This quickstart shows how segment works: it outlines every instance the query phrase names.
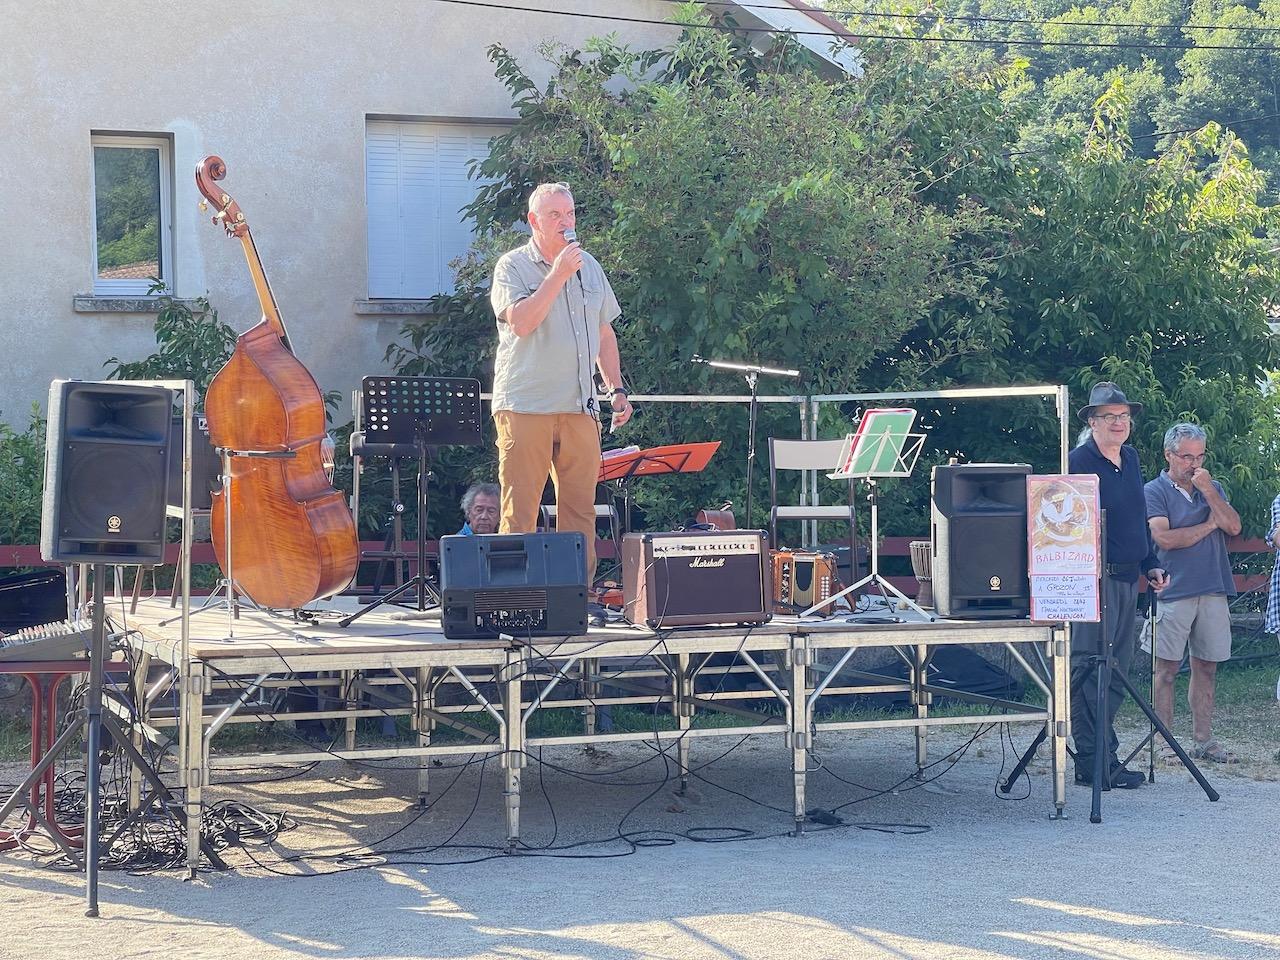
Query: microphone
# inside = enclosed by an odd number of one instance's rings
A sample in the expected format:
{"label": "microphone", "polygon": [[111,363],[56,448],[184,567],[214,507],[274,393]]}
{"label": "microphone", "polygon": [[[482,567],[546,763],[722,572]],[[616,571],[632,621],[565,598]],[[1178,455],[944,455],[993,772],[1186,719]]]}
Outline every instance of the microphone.
{"label": "microphone", "polygon": [[[577,238],[576,231],[572,228],[568,228],[561,232],[566,243],[572,243],[577,242]],[[580,285],[582,281],[581,268],[579,268],[575,273],[579,280]]]}

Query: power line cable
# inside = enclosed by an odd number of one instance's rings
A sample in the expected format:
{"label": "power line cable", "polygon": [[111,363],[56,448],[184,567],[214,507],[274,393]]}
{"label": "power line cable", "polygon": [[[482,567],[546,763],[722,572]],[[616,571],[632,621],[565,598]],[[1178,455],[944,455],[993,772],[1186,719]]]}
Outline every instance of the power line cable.
{"label": "power line cable", "polygon": [[[814,7],[814,11],[831,16],[863,17],[873,19],[902,19],[916,21],[932,18],[943,21],[1010,24],[1009,25],[1046,25],[1069,27],[1089,27],[1203,31],[1223,31],[1237,33],[1254,33],[1271,34],[1280,32],[1280,27],[1236,26],[1197,23],[1177,24],[1164,24],[1148,22],[1116,22],[1089,20],[1069,20],[952,14],[936,8],[923,10],[918,13],[904,13],[851,8],[825,7]],[[707,6],[790,12],[806,12],[794,6],[743,2],[731,0],[701,0]],[[687,0],[662,0],[668,3],[683,3]]]}
{"label": "power line cable", "polygon": [[[1198,126],[1177,130],[1157,131],[1147,134],[1142,134],[1130,137],[1130,141],[1136,141],[1183,135],[1200,131],[1206,125],[1212,122],[1217,123],[1229,129],[1250,124],[1280,119],[1280,112],[1272,114],[1235,120],[1227,120],[1219,118],[1208,118]],[[1052,151],[1045,149],[1025,149],[1009,151],[1001,155],[1005,159],[1020,156],[1033,155],[1042,156]]]}
{"label": "power line cable", "polygon": [[1135,136],[1130,139],[1134,140],[1142,140],[1197,132],[1210,122],[1216,122],[1227,128],[1272,120],[1280,119],[1280,113],[1274,113],[1269,115],[1233,120],[1228,120],[1216,118],[1209,118],[1198,126],[1179,130],[1161,131]]}
{"label": "power line cable", "polygon": [[[1084,41],[1056,41],[1033,39],[868,33],[850,29],[848,38],[833,29],[797,30],[762,28],[759,32],[776,33],[791,36],[816,36],[847,43],[870,39],[876,39],[894,42],[910,42],[1048,48],[1163,50],[1200,50],[1280,52],[1280,46],[1261,46],[1234,44],[1205,44],[1187,43],[1151,44],[1124,42]],[[717,23],[676,23],[666,20],[618,15],[522,6],[478,0],[421,0],[427,2],[520,13],[531,13],[579,19],[737,33],[752,29]]]}

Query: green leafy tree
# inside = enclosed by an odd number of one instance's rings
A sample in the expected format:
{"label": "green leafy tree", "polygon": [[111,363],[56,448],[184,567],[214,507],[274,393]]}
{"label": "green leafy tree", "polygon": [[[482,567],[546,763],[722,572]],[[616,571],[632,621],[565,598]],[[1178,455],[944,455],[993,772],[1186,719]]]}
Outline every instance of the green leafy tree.
{"label": "green leafy tree", "polygon": [[[628,314],[618,328],[625,366],[636,392],[740,393],[735,379],[688,362],[697,353],[797,366],[805,375],[796,392],[847,389],[945,298],[976,298],[995,253],[979,241],[999,233],[990,212],[955,192],[934,204],[921,197],[934,179],[913,153],[912,126],[935,99],[917,96],[907,112],[895,105],[907,78],[894,74],[866,82],[822,76],[793,64],[771,71],[728,36],[691,31],[669,52],[633,52],[605,38],[580,51],[552,51],[552,79],[540,90],[503,49],[490,51],[521,115],[511,134],[497,139],[481,173],[496,178],[469,210],[485,238],[461,272],[457,296],[436,300],[445,320],[410,324],[391,356],[403,370],[470,370],[485,379],[494,329],[485,286],[494,255],[518,241],[504,228],[522,217],[526,196],[537,181],[568,180],[579,206],[579,232],[604,265]],[[740,407],[651,405],[623,435],[627,442],[722,439],[724,446],[708,472],[639,488],[641,506],[657,522],[687,521],[689,505],[739,497],[745,450],[745,412]],[[759,434],[798,435],[798,416],[768,406]],[[938,362],[934,357],[899,356],[903,373]]]}
{"label": "green leafy tree", "polygon": [[0,542],[7,544],[29,544],[38,542],[40,534],[45,446],[45,423],[38,406],[33,406],[27,427],[19,432],[0,419]]}
{"label": "green leafy tree", "polygon": [[[1264,184],[1240,140],[1213,124],[1178,141],[1155,161],[1134,157],[1126,134],[1124,93],[1117,86],[1099,101],[1094,127],[1079,148],[1020,162],[1014,198],[1023,215],[1015,222],[1015,254],[997,268],[992,279],[1004,305],[996,318],[987,317],[991,350],[961,357],[946,371],[952,383],[1067,383],[1081,397],[1096,379],[1113,378],[1148,406],[1134,437],[1149,471],[1162,464],[1159,440],[1175,419],[1195,419],[1211,427],[1215,471],[1255,531],[1264,524],[1277,466],[1275,394],[1261,389],[1277,361],[1277,347],[1267,322],[1267,308],[1280,292],[1280,274],[1268,235],[1275,229],[1275,211],[1264,203]],[[1046,410],[1029,406],[1012,414],[995,429],[973,418],[940,416],[939,433],[946,446],[976,459],[1022,457],[1044,468],[1052,467],[1056,429]],[[962,320],[936,314],[929,322],[941,325]]]}
{"label": "green leafy tree", "polygon": [[[493,259],[524,239],[513,230],[534,183],[571,181],[580,210],[579,233],[606,267],[628,315],[618,326],[625,367],[637,392],[742,393],[741,380],[687,362],[694,353],[795,365],[805,377],[780,391],[810,393],[976,385],[1068,383],[1077,398],[1098,378],[1116,378],[1149,408],[1135,435],[1149,471],[1160,465],[1159,438],[1173,418],[1197,419],[1210,427],[1217,474],[1256,530],[1277,468],[1275,393],[1260,389],[1278,360],[1266,320],[1279,281],[1264,179],[1239,138],[1214,124],[1144,155],[1133,146],[1132,116],[1149,111],[1168,67],[1141,59],[1080,67],[1081,101],[1099,88],[1090,70],[1102,69],[1106,86],[1090,105],[1087,126],[1047,124],[1028,61],[942,57],[918,44],[868,43],[858,79],[823,76],[800,59],[765,63],[733,36],[691,30],[669,50],[632,52],[606,37],[580,50],[551,50],[551,79],[540,88],[502,48],[490,52],[520,116],[478,171],[491,180],[468,211],[482,238],[459,266],[458,294],[435,299],[438,317],[410,323],[388,355],[405,373],[470,373],[489,383],[495,327],[486,292]],[[929,445],[915,481],[886,489],[887,531],[922,533],[927,504],[927,466],[950,458],[1029,462],[1039,470],[1057,469],[1058,420],[1048,400],[1007,398],[996,404],[920,404]],[[725,445],[706,473],[636,487],[650,523],[682,523],[697,506],[741,497],[747,416],[741,407],[653,404],[618,439],[641,444],[721,438]],[[492,472],[492,450],[450,450],[438,468],[448,514],[466,482]],[[778,404],[763,408],[759,437],[798,435],[796,408]],[[818,428],[823,436],[843,434],[857,409],[827,405]],[[946,29],[935,20],[906,23],[903,31]],[[1027,150],[1027,134],[1039,122],[1038,145]]]}

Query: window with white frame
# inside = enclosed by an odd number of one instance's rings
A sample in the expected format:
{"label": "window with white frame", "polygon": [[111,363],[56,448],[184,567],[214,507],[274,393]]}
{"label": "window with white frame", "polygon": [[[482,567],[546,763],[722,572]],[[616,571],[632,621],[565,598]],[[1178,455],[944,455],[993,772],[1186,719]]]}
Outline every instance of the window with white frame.
{"label": "window with white frame", "polygon": [[504,126],[449,122],[370,120],[366,127],[366,182],[368,277],[370,299],[421,299],[454,290],[454,275],[449,263],[466,252],[472,242],[472,230],[459,211],[473,200],[483,181],[469,179],[470,162],[488,157],[490,139],[507,131]]}
{"label": "window with white frame", "polygon": [[124,135],[93,135],[91,139],[93,166],[93,206],[94,294],[98,296],[137,296],[147,294],[155,277],[172,289],[172,247],[171,234],[172,152],[168,138]]}

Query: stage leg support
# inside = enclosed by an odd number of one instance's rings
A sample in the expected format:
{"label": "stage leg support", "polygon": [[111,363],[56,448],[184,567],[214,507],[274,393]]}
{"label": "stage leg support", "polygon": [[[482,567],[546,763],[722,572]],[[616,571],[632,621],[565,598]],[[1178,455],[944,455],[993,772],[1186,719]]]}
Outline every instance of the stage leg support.
{"label": "stage leg support", "polygon": [[599,698],[599,685],[593,678],[598,675],[597,659],[593,658],[583,658],[579,665],[579,674],[583,697],[588,701],[584,711],[584,735],[589,736],[594,736],[597,729],[597,709],[595,701]]}
{"label": "stage leg support", "polygon": [[[359,696],[356,692],[355,680],[357,675],[356,671],[342,671],[339,675],[341,679],[341,690],[344,710],[349,712],[355,710],[359,704]],[[344,718],[345,746],[347,751],[355,751],[357,727],[357,718],[350,714]]]}
{"label": "stage leg support", "polygon": [[[927,668],[929,656],[927,645],[917,645],[913,647],[912,662],[912,700],[915,718],[924,721],[928,716],[928,709],[932,696],[926,689]],[[924,772],[928,762],[927,726],[922,724],[915,727],[916,779],[923,780]]]}
{"label": "stage leg support", "polygon": [[192,659],[186,679],[187,686],[180,701],[185,709],[186,755],[182,758],[185,814],[186,814],[187,880],[194,880],[197,875],[201,858],[202,793],[208,777],[207,748],[203,733],[203,711],[207,682],[204,662]]}
{"label": "stage leg support", "polygon": [[689,778],[689,757],[690,745],[688,736],[695,707],[693,700],[693,679],[690,667],[690,658],[688,654],[678,654],[675,658],[674,668],[672,672],[673,694],[672,710],[681,734],[677,741],[677,760],[680,780],[679,795],[683,796],[687,793]]}
{"label": "stage leg support", "polygon": [[1057,627],[1049,642],[1049,651],[1052,668],[1052,686],[1050,736],[1054,807],[1053,819],[1065,819],[1067,752],[1067,739],[1070,733],[1070,636],[1068,627]]}
{"label": "stage leg support", "polygon": [[522,699],[522,680],[527,668],[525,654],[521,651],[509,651],[502,673],[504,751],[501,756],[504,775],[504,799],[507,829],[507,853],[514,853],[520,838],[520,805],[521,773],[525,765],[523,704]]}
{"label": "stage leg support", "polygon": [[808,700],[808,670],[812,653],[803,635],[792,635],[790,648],[786,652],[788,672],[788,694],[789,734],[792,757],[794,837],[803,837],[806,815],[806,775],[809,749],[813,746],[810,730],[810,718],[811,712]]}
{"label": "stage leg support", "polygon": [[[151,655],[144,652],[139,655],[137,667],[135,671],[132,693],[136,715],[138,721],[131,735],[135,749],[140,753],[144,750],[144,730],[150,719],[150,705],[147,701],[147,679],[150,669]],[[141,803],[143,777],[137,768],[131,766],[129,776],[129,810],[137,810]]]}
{"label": "stage leg support", "polygon": [[[432,668],[418,667],[415,672],[415,678],[413,727],[419,748],[430,746],[435,721],[425,711],[435,709],[435,703]],[[431,758],[424,755],[418,759],[418,807],[425,807],[428,803]]]}

